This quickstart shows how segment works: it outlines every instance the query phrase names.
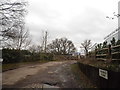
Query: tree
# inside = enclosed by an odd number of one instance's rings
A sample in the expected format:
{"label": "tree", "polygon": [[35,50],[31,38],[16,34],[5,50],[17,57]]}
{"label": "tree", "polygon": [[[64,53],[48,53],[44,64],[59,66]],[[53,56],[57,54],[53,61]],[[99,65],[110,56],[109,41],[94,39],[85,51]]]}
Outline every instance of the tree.
{"label": "tree", "polygon": [[29,36],[29,31],[24,28],[23,25],[17,28],[19,29],[16,31],[16,35],[15,38],[9,39],[6,41],[4,41],[5,45],[4,43],[4,47],[10,48],[19,49],[19,50],[23,48],[25,49],[30,45],[31,41],[30,37]]}
{"label": "tree", "polygon": [[91,47],[92,46],[91,41],[92,40],[85,40],[82,44],[81,42],[82,47],[80,48],[84,48],[85,54],[87,57],[88,55],[88,51]]}
{"label": "tree", "polygon": [[13,0],[4,0],[0,1],[0,27],[2,27],[2,30],[0,32],[0,38],[1,36],[3,41],[6,40],[7,40],[11,38],[14,39],[12,38],[16,38],[17,31],[19,26],[24,25],[23,22],[24,24],[24,17],[26,12],[25,7],[27,3],[21,0],[17,0],[16,2],[13,2]]}
{"label": "tree", "polygon": [[50,52],[56,54],[71,54],[76,51],[76,49],[73,43],[71,42],[73,41],[71,41],[66,38],[59,38],[61,39],[56,39],[52,41],[53,42],[49,44],[48,47],[48,52]]}
{"label": "tree", "polygon": [[30,38],[29,40],[29,35],[28,30],[24,31],[26,30],[22,28],[18,31],[18,33],[15,39],[13,39],[14,43],[13,42],[14,46],[13,44],[14,48],[21,50],[19,49],[24,48],[28,46],[29,46],[29,45],[31,42]]}
{"label": "tree", "polygon": [[30,36],[29,34],[25,41],[23,47],[25,49],[29,49],[29,47],[31,44],[32,40]]}
{"label": "tree", "polygon": [[97,45],[97,49],[101,49],[102,47],[102,43],[101,43]]}
{"label": "tree", "polygon": [[107,46],[107,41],[105,41],[104,43],[103,41],[103,45],[102,48],[106,48]]}
{"label": "tree", "polygon": [[32,53],[35,53],[36,51],[36,45],[32,45],[29,47],[29,51]]}
{"label": "tree", "polygon": [[119,39],[116,43],[116,45],[120,45],[120,41]]}
{"label": "tree", "polygon": [[114,37],[113,37],[111,41],[111,45],[114,46],[116,45],[116,41]]}

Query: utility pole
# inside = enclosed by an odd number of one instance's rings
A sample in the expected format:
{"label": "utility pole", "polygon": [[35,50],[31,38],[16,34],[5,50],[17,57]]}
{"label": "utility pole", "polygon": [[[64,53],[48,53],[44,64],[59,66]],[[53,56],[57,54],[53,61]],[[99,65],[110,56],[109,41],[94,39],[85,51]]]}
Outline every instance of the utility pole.
{"label": "utility pole", "polygon": [[46,54],[47,44],[48,32],[46,30],[45,35],[45,47],[44,50]]}
{"label": "utility pole", "polygon": [[46,30],[44,33],[43,31],[42,43],[42,49],[44,53],[46,53],[47,47],[47,45],[48,33]]}

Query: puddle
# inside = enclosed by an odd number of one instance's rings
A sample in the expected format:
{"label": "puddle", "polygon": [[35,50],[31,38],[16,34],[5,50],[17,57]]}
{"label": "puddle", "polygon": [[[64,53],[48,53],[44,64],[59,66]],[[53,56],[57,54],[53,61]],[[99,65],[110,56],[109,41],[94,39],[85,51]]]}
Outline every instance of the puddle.
{"label": "puddle", "polygon": [[55,86],[58,85],[59,82],[53,81],[44,81],[41,83],[46,84],[51,86]]}
{"label": "puddle", "polygon": [[51,74],[54,73],[50,71],[47,73]]}
{"label": "puddle", "polygon": [[35,68],[37,66],[31,66],[28,68]]}
{"label": "puddle", "polygon": [[[43,88],[42,86],[43,90],[45,88],[52,88],[50,89],[56,88],[60,88],[61,87],[53,86],[52,86],[48,84],[43,84]],[[59,90],[60,89],[58,89],[58,90]]]}

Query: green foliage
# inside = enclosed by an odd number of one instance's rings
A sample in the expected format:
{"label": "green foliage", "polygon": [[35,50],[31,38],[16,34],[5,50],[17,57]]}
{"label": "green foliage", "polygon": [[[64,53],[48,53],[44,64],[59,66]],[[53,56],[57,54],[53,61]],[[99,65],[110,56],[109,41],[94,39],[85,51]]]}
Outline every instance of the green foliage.
{"label": "green foliage", "polygon": [[101,43],[97,45],[97,49],[101,49],[102,47],[102,43]]}
{"label": "green foliage", "polygon": [[53,55],[49,53],[31,53],[31,52],[27,50],[23,50],[9,49],[3,49],[2,52],[3,63],[5,64],[6,63],[11,63],[26,62],[36,61],[43,60],[53,60]]}
{"label": "green foliage", "polygon": [[2,52],[2,57],[4,61],[2,62],[5,63],[11,63],[20,62],[20,61],[22,57],[21,52],[20,54],[20,50],[8,49],[3,49]]}
{"label": "green foliage", "polygon": [[[103,42],[102,49],[101,49],[101,44],[99,44],[96,46],[96,49],[97,51],[96,54],[98,54],[99,56],[97,56],[97,58],[104,58],[107,59],[111,57],[112,59],[120,59],[120,53],[119,52],[120,52],[120,47],[116,45],[120,45],[120,40],[118,40],[117,43],[114,37],[112,38],[111,43],[108,45],[107,42]],[[108,56],[108,54],[112,54],[112,55]],[[109,48],[110,48],[110,53],[109,53]],[[108,47],[110,45],[110,47]],[[105,54],[107,54],[105,55]],[[108,49],[107,49],[108,48]],[[104,55],[103,54],[104,54]]]}
{"label": "green foliage", "polygon": [[53,54],[47,53],[41,53],[40,56],[40,60],[53,60]]}
{"label": "green foliage", "polygon": [[116,45],[120,45],[120,41],[119,39],[116,43]]}
{"label": "green foliage", "polygon": [[103,45],[102,48],[106,48],[107,46],[107,41],[105,41],[104,43],[103,41]]}
{"label": "green foliage", "polygon": [[[72,64],[71,67],[72,72],[75,76],[75,78],[81,86],[83,88],[93,88],[98,87],[92,83],[91,82],[85,74],[80,70],[79,63],[75,63],[77,64]],[[87,90],[89,89],[84,89]]]}
{"label": "green foliage", "polygon": [[116,45],[116,41],[114,37],[113,37],[111,41],[111,45],[114,46]]}

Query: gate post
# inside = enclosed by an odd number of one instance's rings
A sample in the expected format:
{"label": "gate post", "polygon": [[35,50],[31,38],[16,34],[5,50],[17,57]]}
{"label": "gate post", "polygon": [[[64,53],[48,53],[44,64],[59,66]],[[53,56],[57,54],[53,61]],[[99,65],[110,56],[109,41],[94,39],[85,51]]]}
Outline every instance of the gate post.
{"label": "gate post", "polygon": [[108,62],[111,62],[112,61],[111,50],[111,45],[109,45],[108,48]]}

